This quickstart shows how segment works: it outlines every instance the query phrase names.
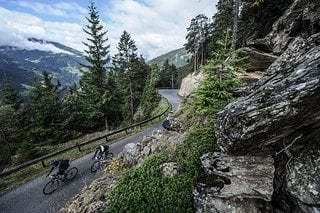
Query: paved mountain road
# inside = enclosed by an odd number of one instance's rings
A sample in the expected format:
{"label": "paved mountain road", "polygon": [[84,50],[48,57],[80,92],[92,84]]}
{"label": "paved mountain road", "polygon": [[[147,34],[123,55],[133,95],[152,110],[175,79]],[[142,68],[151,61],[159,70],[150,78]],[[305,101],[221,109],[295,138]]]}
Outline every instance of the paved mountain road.
{"label": "paved mountain road", "polygon": [[[50,195],[45,195],[42,193],[42,189],[49,179],[44,176],[39,177],[32,181],[23,185],[12,191],[1,196],[0,199],[0,213],[42,213],[49,212],[47,213],[58,212],[64,206],[66,202],[80,192],[83,187],[89,184],[100,176],[99,172],[95,173],[91,173],[90,168],[93,161],[91,158],[94,154],[92,153],[73,161],[72,160],[70,167],[75,166],[78,168],[79,172],[75,179],[61,183],[57,190]],[[154,130],[162,129],[161,124],[157,124],[146,130],[118,142],[114,144],[110,145],[110,150],[117,155],[127,143],[136,142],[142,139],[146,135],[151,135]],[[163,96],[167,98],[172,105],[175,111],[181,102],[181,98],[177,94],[178,90],[160,90],[159,93]]]}

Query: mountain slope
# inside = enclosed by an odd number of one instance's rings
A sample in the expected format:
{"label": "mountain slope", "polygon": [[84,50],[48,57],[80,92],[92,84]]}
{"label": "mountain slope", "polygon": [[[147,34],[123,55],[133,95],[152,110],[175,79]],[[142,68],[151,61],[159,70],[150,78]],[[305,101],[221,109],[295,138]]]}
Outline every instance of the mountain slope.
{"label": "mountain slope", "polygon": [[63,86],[78,82],[80,74],[79,70],[80,66],[79,63],[85,63],[84,57],[81,52],[71,48],[55,42],[46,41],[33,38],[27,40],[38,47],[49,47],[55,51],[35,49],[26,49],[10,46],[0,46],[0,83],[5,75],[8,79],[13,82],[15,88],[21,90],[25,84],[29,84],[31,73],[34,73],[39,76],[44,70],[51,74],[55,80],[59,80]]}
{"label": "mountain slope", "polygon": [[191,54],[187,53],[186,49],[185,48],[181,48],[169,52],[160,56],[157,57],[147,62],[149,64],[156,64],[160,67],[163,66],[164,63],[166,59],[168,59],[170,64],[174,64],[177,67],[182,67],[188,64],[188,60],[191,58]]}

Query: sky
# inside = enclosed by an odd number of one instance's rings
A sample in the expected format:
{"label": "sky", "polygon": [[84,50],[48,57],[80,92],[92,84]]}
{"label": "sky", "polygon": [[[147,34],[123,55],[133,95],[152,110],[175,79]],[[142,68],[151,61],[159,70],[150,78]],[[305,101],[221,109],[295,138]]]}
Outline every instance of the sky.
{"label": "sky", "polygon": [[[190,24],[191,19],[195,17],[199,14],[204,14],[211,19],[216,10],[215,6],[218,0],[96,0],[95,3],[103,28],[108,31],[106,35],[108,39],[107,44],[111,45],[110,52],[111,56],[117,53],[117,48],[120,37],[123,31],[127,31],[135,42],[138,49],[138,53],[143,55],[148,60],[175,49],[181,48],[186,42],[185,37],[187,33],[186,29]],[[27,49],[35,49],[46,50],[56,52],[61,51],[51,45],[41,45],[28,41],[27,38],[35,38],[58,42],[81,51],[85,48],[82,43],[88,37],[83,31],[87,23],[89,0],[13,0],[0,0],[0,45],[9,45]]]}

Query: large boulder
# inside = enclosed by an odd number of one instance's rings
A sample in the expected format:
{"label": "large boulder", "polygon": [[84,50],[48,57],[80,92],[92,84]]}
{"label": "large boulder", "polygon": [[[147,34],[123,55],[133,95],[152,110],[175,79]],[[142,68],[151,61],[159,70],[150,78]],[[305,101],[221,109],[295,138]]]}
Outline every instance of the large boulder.
{"label": "large boulder", "polygon": [[[320,135],[319,127],[320,117],[320,56],[320,34],[317,34],[306,40],[298,37],[278,59],[269,68],[265,76],[250,89],[250,94],[230,104],[217,114],[216,131],[217,142],[222,151],[238,154],[256,153],[271,144],[278,143],[282,143],[283,139],[292,137],[296,138],[300,133],[304,135],[309,134]],[[307,137],[302,138],[307,140]]]}
{"label": "large boulder", "polygon": [[199,87],[200,83],[204,78],[205,80],[205,74],[204,76],[203,72],[194,72],[188,75],[182,80],[179,92],[178,93],[179,95],[183,97],[187,97],[187,96],[191,95],[194,90]]}
{"label": "large boulder", "polygon": [[120,155],[121,156],[123,157],[124,162],[127,167],[132,167],[137,164],[138,160],[140,156],[140,146],[139,146],[135,143],[129,143],[127,144],[126,144],[123,150]]}
{"label": "large boulder", "polygon": [[198,184],[193,193],[195,206],[197,212],[260,212],[259,206],[263,205],[265,208],[269,204],[265,201],[270,201],[273,193],[274,162],[272,157],[244,156],[231,156],[216,152],[206,154],[201,157],[201,164],[208,176],[214,176],[215,180],[214,184],[208,185],[203,184]]}

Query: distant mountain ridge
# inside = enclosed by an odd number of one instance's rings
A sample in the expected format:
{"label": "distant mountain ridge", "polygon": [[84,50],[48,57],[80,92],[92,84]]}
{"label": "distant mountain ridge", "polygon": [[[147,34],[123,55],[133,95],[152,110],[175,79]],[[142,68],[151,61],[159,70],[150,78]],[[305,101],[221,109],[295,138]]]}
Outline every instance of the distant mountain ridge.
{"label": "distant mountain ridge", "polygon": [[170,64],[174,64],[177,68],[182,67],[188,64],[188,60],[191,58],[191,54],[187,52],[185,48],[181,48],[169,52],[165,54],[159,56],[147,62],[149,64],[156,64],[160,67],[163,66],[164,63],[166,59],[168,59]]}
{"label": "distant mountain ridge", "polygon": [[55,79],[60,81],[63,86],[66,86],[78,82],[81,75],[79,71],[80,66],[79,63],[85,63],[85,59],[81,52],[56,42],[33,38],[29,38],[28,41],[34,43],[39,46],[44,45],[51,45],[57,52],[34,49],[27,49],[11,46],[0,46],[0,83],[5,75],[14,85],[18,90],[22,90],[23,86],[30,83],[30,77],[32,73],[39,75],[44,71],[48,72]]}

